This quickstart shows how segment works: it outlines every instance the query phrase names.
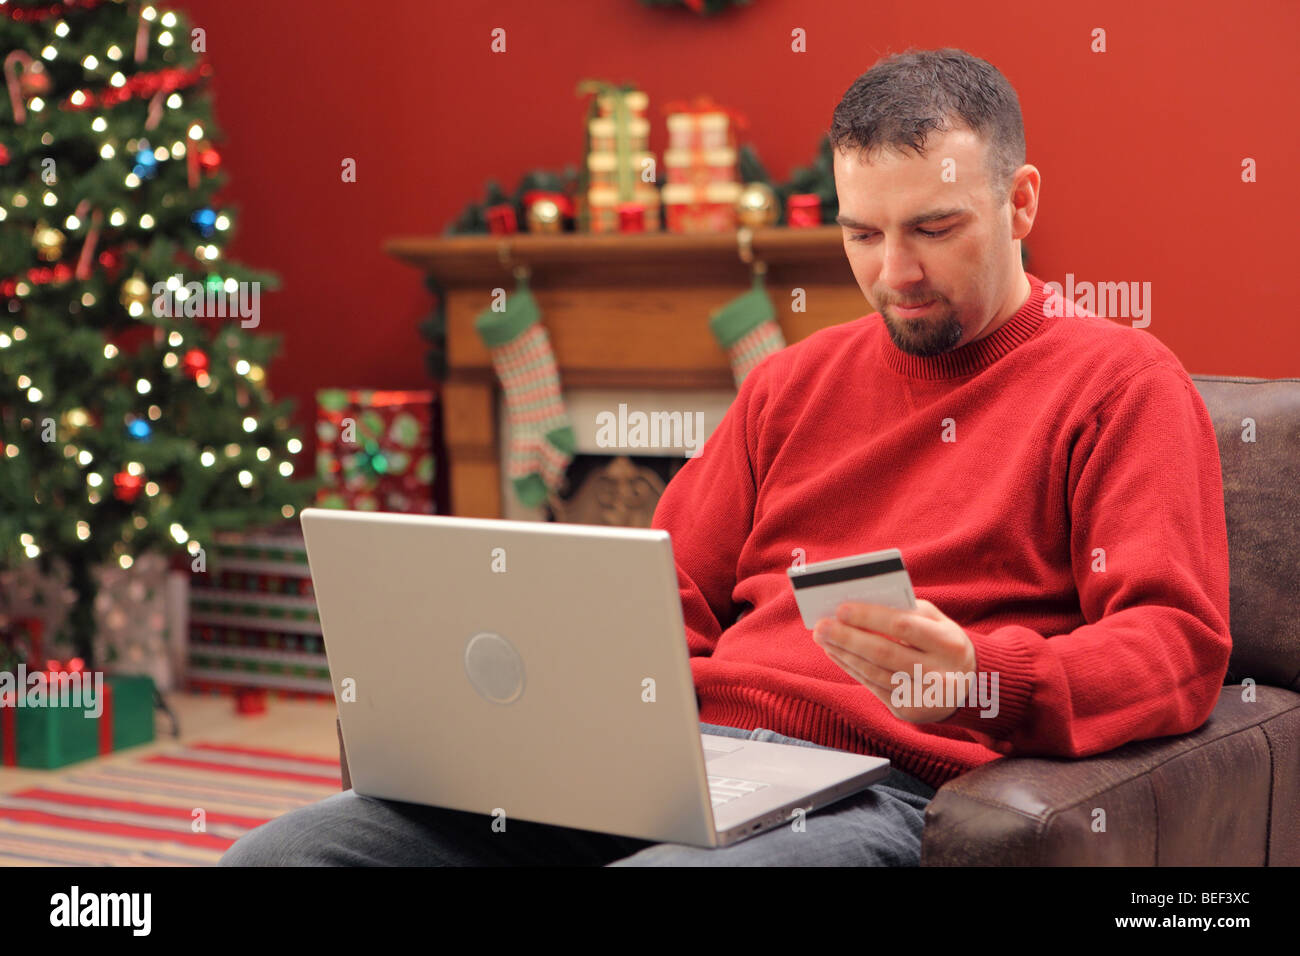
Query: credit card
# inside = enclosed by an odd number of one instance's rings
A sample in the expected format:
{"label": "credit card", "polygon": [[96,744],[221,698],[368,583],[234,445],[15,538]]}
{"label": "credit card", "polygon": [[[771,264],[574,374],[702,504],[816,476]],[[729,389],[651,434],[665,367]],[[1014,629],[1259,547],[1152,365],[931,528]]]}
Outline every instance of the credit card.
{"label": "credit card", "polygon": [[834,618],[839,605],[847,601],[880,604],[904,610],[915,610],[917,606],[910,578],[898,549],[887,549],[880,551],[808,564],[800,568],[788,568],[788,574],[803,621],[810,631],[821,618]]}

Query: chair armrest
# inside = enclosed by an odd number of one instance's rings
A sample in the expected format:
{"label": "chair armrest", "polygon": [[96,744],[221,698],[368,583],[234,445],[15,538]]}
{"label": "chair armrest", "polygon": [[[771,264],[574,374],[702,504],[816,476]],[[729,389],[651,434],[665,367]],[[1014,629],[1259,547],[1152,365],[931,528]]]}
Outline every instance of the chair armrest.
{"label": "chair armrest", "polygon": [[341,729],[341,719],[336,716],[336,730],[338,738],[340,762],[342,778],[341,783],[341,790],[345,791],[351,788],[351,783],[347,760],[347,756]]}
{"label": "chair armrest", "polygon": [[1241,685],[1224,687],[1215,710],[1200,728],[1181,736],[1139,741],[1088,758],[1008,757],[987,764],[943,784],[927,808],[921,865],[1140,865],[1145,866],[1300,865],[1300,694],[1276,687],[1255,686],[1255,701],[1243,701]]}

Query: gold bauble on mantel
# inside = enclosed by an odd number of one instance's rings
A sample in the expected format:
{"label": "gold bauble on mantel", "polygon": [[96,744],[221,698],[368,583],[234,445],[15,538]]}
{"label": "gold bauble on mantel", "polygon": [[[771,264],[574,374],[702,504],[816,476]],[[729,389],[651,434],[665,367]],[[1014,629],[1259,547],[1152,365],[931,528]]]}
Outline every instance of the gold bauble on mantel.
{"label": "gold bauble on mantel", "polygon": [[761,182],[752,182],[745,185],[737,202],[736,208],[739,226],[757,228],[774,225],[779,217],[779,207],[776,195],[772,188]]}

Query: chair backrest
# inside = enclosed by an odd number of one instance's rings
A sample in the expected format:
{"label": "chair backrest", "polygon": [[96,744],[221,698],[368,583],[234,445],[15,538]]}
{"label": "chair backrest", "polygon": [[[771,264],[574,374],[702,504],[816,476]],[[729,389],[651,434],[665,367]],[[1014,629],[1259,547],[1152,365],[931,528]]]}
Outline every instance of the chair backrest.
{"label": "chair backrest", "polygon": [[1234,643],[1226,683],[1236,684],[1249,677],[1258,683],[1300,690],[1300,378],[1266,379],[1206,375],[1192,375],[1214,424],[1220,454],[1229,547],[1230,589],[1230,629]]}

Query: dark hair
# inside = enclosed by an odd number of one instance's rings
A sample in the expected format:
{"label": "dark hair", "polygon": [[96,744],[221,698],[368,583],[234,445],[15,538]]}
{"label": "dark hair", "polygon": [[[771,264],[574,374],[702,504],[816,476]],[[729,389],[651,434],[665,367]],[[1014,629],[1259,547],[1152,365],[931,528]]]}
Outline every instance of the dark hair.
{"label": "dark hair", "polygon": [[870,156],[883,149],[924,154],[923,144],[932,132],[945,132],[962,123],[987,143],[988,170],[996,195],[1008,190],[1014,173],[1025,162],[1025,142],[1022,118],[1017,93],[1004,76],[991,64],[960,49],[947,48],[938,50],[910,50],[880,60],[852,83],[835,109],[828,138],[832,149],[858,149]]}

